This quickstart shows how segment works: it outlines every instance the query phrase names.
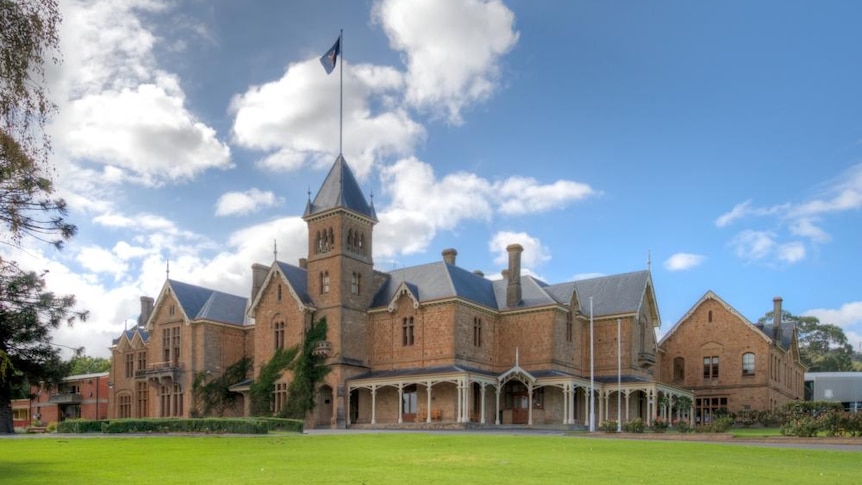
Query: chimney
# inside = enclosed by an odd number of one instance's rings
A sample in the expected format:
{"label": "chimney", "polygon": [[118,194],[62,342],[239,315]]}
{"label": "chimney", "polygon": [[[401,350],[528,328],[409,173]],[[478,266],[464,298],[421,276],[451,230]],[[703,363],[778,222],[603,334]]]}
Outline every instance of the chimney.
{"label": "chimney", "polygon": [[266,266],[258,263],[252,264],[252,280],[251,301],[255,300],[262,287],[264,280],[269,269],[270,268]]}
{"label": "chimney", "polygon": [[456,265],[457,250],[453,248],[449,248],[442,251],[443,260],[447,264],[452,265]]}
{"label": "chimney", "polygon": [[308,262],[307,258],[299,258],[299,267],[302,269],[307,269],[307,266]]}
{"label": "chimney", "polygon": [[140,312],[137,323],[138,326],[141,327],[145,326],[149,318],[152,313],[154,306],[154,300],[152,297],[142,296],[140,299]]}
{"label": "chimney", "polygon": [[773,312],[773,339],[776,345],[782,345],[782,330],[781,326],[782,318],[782,305],[783,299],[778,296],[773,298],[774,309]]}
{"label": "chimney", "polygon": [[507,281],[508,279],[507,290],[507,306],[512,307],[517,306],[521,301],[521,286],[520,281],[521,273],[520,269],[521,263],[521,254],[524,248],[518,244],[512,244],[506,247],[509,257],[508,262]]}

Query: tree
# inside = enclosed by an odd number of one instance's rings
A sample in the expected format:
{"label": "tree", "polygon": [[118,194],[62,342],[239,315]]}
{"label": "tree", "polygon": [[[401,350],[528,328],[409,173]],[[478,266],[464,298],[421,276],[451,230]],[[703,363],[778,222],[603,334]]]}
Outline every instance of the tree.
{"label": "tree", "polygon": [[[58,29],[60,14],[55,0],[0,0],[0,220],[9,230],[6,243],[19,244],[24,236],[31,236],[60,247],[62,242],[75,234],[77,228],[65,220],[66,205],[65,200],[51,197],[54,190],[48,162],[51,146],[44,125],[57,108],[49,99],[45,84],[45,57],[58,52]],[[56,55],[51,55],[51,61],[58,62]]]}
{"label": "tree", "polygon": [[77,375],[106,372],[109,371],[111,367],[111,363],[110,359],[99,357],[93,357],[86,355],[74,355],[69,362],[69,375]]}
{"label": "tree", "polygon": [[[810,372],[822,372],[853,371],[852,357],[853,349],[842,329],[838,326],[833,324],[821,324],[818,318],[811,316],[797,316],[783,310],[782,322],[793,322],[796,326],[801,359],[803,364],[807,366]],[[762,324],[773,319],[773,312],[769,312],[758,321]]]}
{"label": "tree", "polygon": [[64,323],[71,324],[76,320],[86,319],[86,312],[74,311],[75,298],[71,296],[58,297],[45,289],[45,280],[35,273],[20,270],[13,263],[3,263],[4,268],[0,272],[0,354],[4,362],[3,371],[0,375],[0,433],[13,433],[11,402],[13,390],[21,387],[23,383],[43,381],[57,383],[68,374],[69,365],[61,360],[59,350],[51,344],[50,331]]}
{"label": "tree", "polygon": [[[67,206],[63,200],[52,196],[54,190],[48,158],[51,151],[50,141],[44,127],[56,108],[48,96],[45,79],[46,62],[58,63],[58,29],[60,17],[57,0],[0,0],[0,224],[7,230],[0,232],[0,242],[19,247],[25,237],[47,242],[58,248],[76,233],[76,227],[65,220]],[[13,391],[25,388],[27,382],[56,382],[68,373],[68,365],[61,362],[59,348],[52,346],[50,331],[63,323],[86,318],[86,312],[76,312],[74,296],[57,296],[46,290],[43,276],[22,269],[14,262],[0,258],[0,433],[13,433],[11,401]]]}

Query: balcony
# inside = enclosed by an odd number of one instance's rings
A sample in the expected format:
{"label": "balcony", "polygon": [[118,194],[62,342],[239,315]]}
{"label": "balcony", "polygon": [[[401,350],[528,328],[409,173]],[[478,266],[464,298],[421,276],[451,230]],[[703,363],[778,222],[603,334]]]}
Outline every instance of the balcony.
{"label": "balcony", "polygon": [[328,341],[322,341],[317,343],[313,352],[314,355],[321,355],[327,357],[330,355],[332,348],[332,344]]}
{"label": "balcony", "polygon": [[56,404],[79,404],[83,402],[83,398],[80,394],[74,393],[64,393],[60,394],[57,394],[50,396],[48,402]]}
{"label": "balcony", "polygon": [[183,367],[180,363],[168,361],[169,362],[160,362],[148,364],[146,370],[136,372],[136,377],[145,377],[154,380],[170,379],[173,381],[177,381],[181,372],[183,372]]}
{"label": "balcony", "polygon": [[638,355],[638,364],[642,367],[649,367],[655,365],[656,361],[655,353],[650,352],[640,352]]}

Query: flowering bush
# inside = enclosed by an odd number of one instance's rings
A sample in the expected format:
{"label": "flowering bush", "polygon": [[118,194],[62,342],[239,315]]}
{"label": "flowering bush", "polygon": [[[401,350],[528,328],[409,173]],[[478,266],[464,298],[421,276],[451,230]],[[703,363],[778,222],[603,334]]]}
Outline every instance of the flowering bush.
{"label": "flowering bush", "polygon": [[607,433],[617,433],[618,424],[616,420],[607,420],[603,422],[599,427],[600,431]]}
{"label": "flowering bush", "polygon": [[669,425],[668,421],[661,418],[656,418],[652,423],[651,427],[651,431],[658,433],[665,433]]}
{"label": "flowering bush", "polygon": [[641,418],[635,418],[623,424],[623,431],[630,433],[643,433],[645,430],[645,424]]}

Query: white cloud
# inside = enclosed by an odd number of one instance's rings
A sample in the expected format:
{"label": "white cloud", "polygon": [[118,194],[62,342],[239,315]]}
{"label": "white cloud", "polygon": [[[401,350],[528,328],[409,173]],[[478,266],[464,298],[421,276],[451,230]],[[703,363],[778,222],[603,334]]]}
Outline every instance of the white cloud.
{"label": "white cloud", "polygon": [[566,180],[559,180],[552,184],[546,185],[541,185],[534,179],[527,177],[512,177],[497,185],[497,192],[502,199],[500,211],[505,214],[513,214],[517,215],[540,212],[565,206],[571,202],[598,194],[591,187],[585,184]]}
{"label": "white cloud", "polygon": [[[754,207],[750,200],[738,204],[730,211],[717,218],[714,224],[718,227],[724,227],[750,216],[774,216],[777,227],[769,231],[749,229],[741,232],[735,237],[731,244],[737,248],[737,254],[746,259],[761,259],[769,256],[786,263],[794,263],[805,259],[809,246],[827,243],[832,240],[832,236],[823,227],[828,221],[828,217],[839,213],[862,209],[862,162],[849,168],[839,176],[824,185],[816,198],[800,203],[786,203],[769,207]],[[781,242],[784,236],[777,231],[785,227],[791,235],[801,237],[803,241]]]}
{"label": "white cloud", "polygon": [[777,252],[776,257],[781,261],[788,263],[795,263],[805,258],[806,254],[806,250],[804,244],[800,242],[790,242],[779,245],[776,249]]}
{"label": "white cloud", "polygon": [[111,251],[103,248],[92,246],[80,248],[76,257],[77,261],[87,270],[96,273],[104,273],[113,274],[116,280],[120,279],[128,269],[128,265],[120,258]]}
{"label": "white cloud", "polygon": [[514,47],[520,34],[514,30],[514,15],[502,2],[495,0],[381,0],[374,5],[373,17],[383,28],[389,38],[391,47],[404,53],[404,60],[407,66],[406,87],[406,100],[411,105],[448,118],[452,124],[462,123],[461,111],[470,104],[487,100],[499,86],[499,59]]}
{"label": "white cloud", "polygon": [[264,208],[276,206],[283,201],[270,191],[263,191],[253,188],[244,192],[230,192],[224,194],[217,200],[215,216],[245,215],[256,212]]}
{"label": "white cloud", "polygon": [[[338,119],[339,108],[338,77],[325,74],[316,58],[289,65],[284,75],[278,80],[251,87],[243,94],[235,96],[231,103],[231,110],[234,114],[233,137],[235,142],[244,147],[271,152],[258,163],[263,167],[272,170],[293,170],[308,164],[324,166],[331,164],[337,154],[339,130]],[[358,177],[363,178],[381,157],[407,155],[425,136],[424,127],[412,120],[405,110],[395,106],[391,98],[398,98],[403,87],[403,75],[392,68],[376,66],[346,64],[344,72],[344,153]],[[381,111],[375,112],[371,106],[382,106]]]}
{"label": "white cloud", "polygon": [[804,312],[803,315],[817,317],[822,324],[833,324],[842,328],[849,343],[853,346],[856,351],[862,351],[862,301],[856,301],[843,304],[838,309],[812,309]]}
{"label": "white cloud", "polygon": [[[130,181],[152,185],[189,179],[210,168],[231,168],[230,151],[226,144],[218,140],[215,132],[186,108],[184,94],[177,76],[160,69],[152,50],[159,40],[137,18],[143,12],[159,12],[168,8],[165,3],[145,0],[124,2],[102,1],[88,2],[71,1],[62,3],[61,49],[64,55],[63,65],[50,69],[48,78],[61,110],[49,127],[56,147],[56,165],[70,171],[76,170],[68,161],[81,165],[94,164],[105,167],[104,172],[90,171],[102,184]],[[80,202],[106,196],[103,192],[81,196]],[[96,187],[74,180],[74,191]]]}
{"label": "white cloud", "polygon": [[705,261],[706,257],[702,255],[687,253],[676,253],[666,260],[662,266],[669,271],[681,271],[691,269],[698,266]]}
{"label": "white cloud", "polygon": [[730,243],[734,246],[736,255],[741,258],[749,260],[754,260],[763,259],[773,251],[776,244],[774,239],[775,235],[771,232],[746,230],[739,233]]}
{"label": "white cloud", "polygon": [[521,262],[522,268],[531,269],[536,267],[550,260],[551,258],[549,249],[543,245],[539,239],[531,236],[524,232],[516,232],[500,231],[493,235],[489,242],[488,247],[491,252],[497,254],[494,258],[494,263],[500,265],[508,265],[508,252],[506,249],[509,245],[516,244],[520,244],[524,250],[521,255]]}
{"label": "white cloud", "polygon": [[530,214],[563,207],[571,202],[596,193],[586,185],[564,180],[545,186],[532,178],[514,177],[502,181],[492,182],[469,172],[457,172],[437,179],[432,166],[413,157],[400,160],[394,164],[381,170],[381,180],[384,194],[390,197],[389,205],[377,211],[381,223],[375,234],[375,253],[387,258],[397,253],[410,254],[424,250],[439,230],[451,230],[466,220],[489,220],[495,213],[506,214]]}

